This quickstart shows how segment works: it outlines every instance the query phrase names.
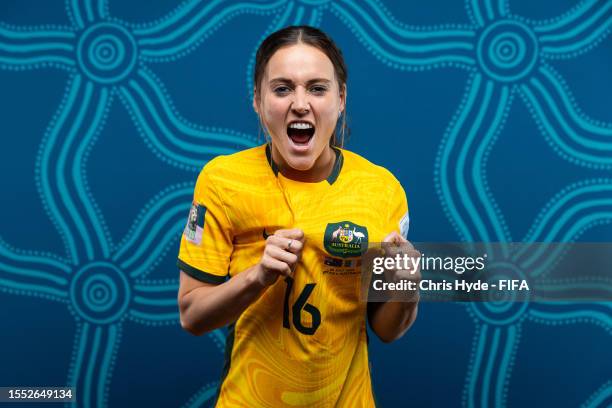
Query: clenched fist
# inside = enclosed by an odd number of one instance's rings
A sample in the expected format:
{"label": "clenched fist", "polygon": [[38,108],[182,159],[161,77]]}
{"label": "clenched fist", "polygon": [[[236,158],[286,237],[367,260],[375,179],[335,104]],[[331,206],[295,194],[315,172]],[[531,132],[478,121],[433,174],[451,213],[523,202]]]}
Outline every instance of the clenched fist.
{"label": "clenched fist", "polygon": [[304,244],[304,232],[300,229],[277,230],[274,234],[267,237],[265,246],[262,257],[259,262],[255,267],[255,276],[257,281],[263,286],[269,286],[276,282],[280,275],[291,277],[300,258]]}
{"label": "clenched fist", "polygon": [[[386,258],[391,258],[395,259],[399,255],[402,260],[401,264],[402,268],[385,269],[385,278],[387,282],[399,282],[404,280],[416,282],[415,286],[417,289],[422,278],[420,264],[421,253],[415,249],[413,245],[402,236],[396,232],[392,232],[384,238],[382,245]],[[418,289],[409,293],[402,293],[397,300],[406,301],[419,301],[419,293]],[[407,260],[407,262],[402,261]]]}

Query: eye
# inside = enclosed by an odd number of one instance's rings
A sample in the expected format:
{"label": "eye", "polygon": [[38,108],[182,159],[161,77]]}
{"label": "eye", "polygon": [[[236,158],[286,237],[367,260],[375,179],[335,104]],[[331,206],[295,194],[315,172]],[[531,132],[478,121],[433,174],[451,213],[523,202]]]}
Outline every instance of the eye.
{"label": "eye", "polygon": [[285,86],[279,86],[275,88],[274,87],[273,92],[276,94],[280,96],[285,95],[291,91],[289,87]]}
{"label": "eye", "polygon": [[323,94],[327,91],[327,87],[320,85],[316,85],[312,87],[311,86],[310,91],[311,93],[319,95]]}

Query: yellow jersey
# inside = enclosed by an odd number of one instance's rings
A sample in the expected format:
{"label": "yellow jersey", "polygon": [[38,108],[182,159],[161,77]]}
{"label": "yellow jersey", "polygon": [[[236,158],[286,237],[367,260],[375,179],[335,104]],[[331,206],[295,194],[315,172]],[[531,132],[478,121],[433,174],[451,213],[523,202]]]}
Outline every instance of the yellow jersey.
{"label": "yellow jersey", "polygon": [[301,228],[305,233],[305,242],[301,258],[292,278],[278,279],[230,325],[226,347],[226,361],[217,399],[217,407],[371,407],[375,405],[371,386],[366,333],[366,303],[360,300],[360,255],[366,242],[380,242],[392,230],[407,236],[408,210],[404,189],[390,172],[349,151],[334,148],[336,159],[332,173],[326,180],[314,183],[300,182],[283,177],[271,157],[270,144],[213,159],[203,168],[197,180],[193,203],[180,245],[178,268],[202,282],[220,284],[259,262],[263,252],[266,236],[279,229]]}

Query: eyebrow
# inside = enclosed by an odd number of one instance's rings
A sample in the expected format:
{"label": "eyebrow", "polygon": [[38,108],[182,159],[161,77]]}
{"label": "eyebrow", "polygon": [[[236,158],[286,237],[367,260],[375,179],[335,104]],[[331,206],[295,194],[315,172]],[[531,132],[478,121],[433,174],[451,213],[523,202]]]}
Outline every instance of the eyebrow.
{"label": "eyebrow", "polygon": [[[270,79],[270,84],[277,83],[288,83],[293,84],[292,80],[287,78],[279,77],[280,78],[275,78],[271,80]],[[308,81],[307,80],[307,84],[318,83],[324,83],[328,84],[333,82],[329,80],[324,78],[316,78]]]}

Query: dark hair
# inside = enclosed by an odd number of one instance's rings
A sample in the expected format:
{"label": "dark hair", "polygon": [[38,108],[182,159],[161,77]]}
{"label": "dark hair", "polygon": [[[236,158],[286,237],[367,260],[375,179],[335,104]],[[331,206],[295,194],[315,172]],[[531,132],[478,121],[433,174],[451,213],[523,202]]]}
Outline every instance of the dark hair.
{"label": "dark hair", "polygon": [[[304,25],[300,26],[289,26],[273,33],[263,40],[257,51],[254,72],[254,84],[257,90],[263,78],[265,69],[269,61],[276,51],[284,47],[297,44],[304,44],[312,46],[320,50],[329,58],[333,65],[336,79],[338,81],[340,91],[344,92],[347,80],[348,74],[344,59],[341,51],[330,37],[322,31],[314,27]],[[340,127],[340,137],[338,137],[335,129],[329,144],[339,147],[343,147],[345,138],[350,133],[346,123],[346,104],[342,116],[342,121]]]}

